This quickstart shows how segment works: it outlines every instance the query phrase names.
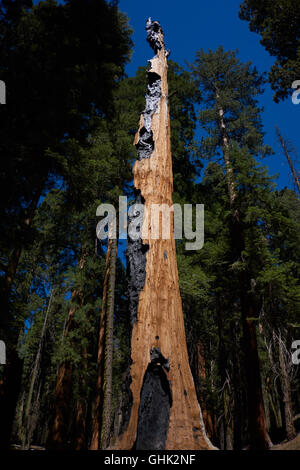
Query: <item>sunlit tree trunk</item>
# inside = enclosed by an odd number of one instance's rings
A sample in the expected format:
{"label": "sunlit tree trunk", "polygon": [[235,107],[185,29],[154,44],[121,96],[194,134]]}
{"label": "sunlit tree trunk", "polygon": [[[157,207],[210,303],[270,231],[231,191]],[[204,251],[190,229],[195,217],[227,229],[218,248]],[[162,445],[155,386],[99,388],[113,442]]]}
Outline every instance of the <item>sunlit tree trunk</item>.
{"label": "sunlit tree trunk", "polygon": [[[169,239],[164,239],[160,231],[158,238],[154,238],[154,228],[150,221],[153,204],[166,204],[170,207],[172,203],[173,184],[167,75],[167,58],[162,30],[158,22],[153,22],[149,18],[147,25],[148,40],[156,55],[149,63],[146,108],[140,119],[140,126],[135,139],[139,157],[134,166],[134,185],[137,196],[137,202],[143,202],[149,218],[145,214],[141,225],[142,240],[131,237],[128,244],[128,253],[132,332],[131,343],[130,391],[131,403],[128,421],[123,425],[124,431],[113,444],[115,449],[212,449],[213,447],[206,435],[202,417],[189,364],[181,299],[179,289],[173,221],[171,225],[171,235]],[[141,209],[136,205],[132,212],[132,220],[140,216]]]}

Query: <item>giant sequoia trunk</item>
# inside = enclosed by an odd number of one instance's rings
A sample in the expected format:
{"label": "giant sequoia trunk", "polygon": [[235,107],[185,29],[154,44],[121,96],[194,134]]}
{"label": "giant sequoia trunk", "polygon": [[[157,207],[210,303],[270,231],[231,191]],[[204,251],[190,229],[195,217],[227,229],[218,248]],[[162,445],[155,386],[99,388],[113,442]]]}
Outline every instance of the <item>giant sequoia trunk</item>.
{"label": "giant sequoia trunk", "polygon": [[[129,239],[128,250],[131,319],[132,323],[130,382],[128,420],[122,427],[123,431],[113,446],[118,449],[213,449],[206,435],[190,368],[187,350],[181,299],[179,288],[173,222],[170,239],[163,239],[160,231],[158,239],[153,239],[153,228],[144,211],[144,216],[141,229],[142,239]],[[153,22],[149,18],[147,25],[148,40],[156,55],[149,62],[146,101],[146,108],[140,119],[140,125],[135,140],[140,159],[134,165],[134,185],[137,196],[137,202],[143,202],[149,215],[153,204],[165,204],[171,207],[173,186],[170,140],[170,124],[168,104],[167,67],[167,54],[165,50],[162,30],[158,22]],[[140,216],[140,210],[137,206],[132,212],[132,219]]]}

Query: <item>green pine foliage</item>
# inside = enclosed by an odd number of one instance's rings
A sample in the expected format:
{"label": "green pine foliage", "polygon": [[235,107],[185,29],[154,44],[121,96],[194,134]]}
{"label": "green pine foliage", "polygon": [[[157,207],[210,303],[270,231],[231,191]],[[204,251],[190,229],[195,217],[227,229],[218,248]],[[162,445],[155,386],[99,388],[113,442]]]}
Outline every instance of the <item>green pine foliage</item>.
{"label": "green pine foliage", "polygon": [[291,93],[291,88],[294,81],[299,79],[300,73],[300,46],[299,25],[300,21],[299,6],[294,0],[244,0],[240,7],[239,15],[241,19],[248,21],[250,30],[261,35],[261,43],[269,53],[272,56],[276,58],[275,64],[271,68],[269,75],[269,81],[274,92],[274,101],[278,102],[287,98]]}

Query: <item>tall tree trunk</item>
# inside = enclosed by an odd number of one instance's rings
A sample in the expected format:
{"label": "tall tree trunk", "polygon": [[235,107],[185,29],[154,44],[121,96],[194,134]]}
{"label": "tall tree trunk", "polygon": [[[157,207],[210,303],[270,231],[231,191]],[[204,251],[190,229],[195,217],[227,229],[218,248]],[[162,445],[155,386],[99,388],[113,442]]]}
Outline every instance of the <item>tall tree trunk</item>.
{"label": "tall tree trunk", "polygon": [[[212,449],[213,447],[206,435],[202,417],[189,364],[181,299],[179,288],[173,221],[171,225],[171,237],[164,240],[160,231],[158,238],[154,238],[154,227],[145,216],[140,225],[142,239],[137,239],[129,234],[128,251],[131,320],[132,324],[130,382],[131,379],[128,419],[122,428],[124,432],[119,436],[114,444],[115,449]],[[137,195],[137,201],[143,202],[149,216],[154,204],[165,204],[170,207],[172,203],[173,182],[170,137],[170,122],[168,105],[167,60],[162,30],[158,22],[152,22],[149,17],[147,25],[148,40],[156,55],[149,63],[146,108],[140,119],[140,126],[135,139],[140,158],[134,164],[134,184]],[[142,216],[137,205],[132,208],[132,219]]]}
{"label": "tall tree trunk", "polygon": [[[282,410],[281,396],[282,396],[281,388],[281,384],[277,382],[274,382],[270,376],[266,376],[266,387],[268,399],[269,407],[270,428],[275,430],[277,432],[283,427]],[[268,358],[272,369],[274,374],[277,375],[278,373],[278,366],[277,355],[275,360],[273,354],[277,353],[277,336],[274,329],[272,331],[272,339],[268,347],[265,337],[265,343],[267,347],[268,353]]]}
{"label": "tall tree trunk", "polygon": [[29,450],[31,445],[32,440],[38,423],[39,417],[40,405],[42,386],[42,382],[39,382],[39,383],[36,394],[31,407],[31,415],[30,420],[28,423],[28,441],[29,443],[27,447],[27,450]]}
{"label": "tall tree trunk", "polygon": [[279,129],[278,126],[275,126],[276,132],[283,150],[286,157],[296,186],[299,193],[300,195],[300,182],[297,173],[295,169],[291,158],[289,153],[287,145],[281,134]]}
{"label": "tall tree trunk", "polygon": [[112,377],[113,355],[113,336],[114,314],[114,304],[115,288],[116,272],[117,250],[117,240],[111,240],[112,245],[111,249],[110,264],[109,283],[107,297],[107,306],[105,336],[105,353],[104,376],[104,398],[101,437],[101,448],[106,449],[109,445],[112,420]]}
{"label": "tall tree trunk", "polygon": [[283,396],[284,407],[285,427],[286,436],[288,440],[292,440],[296,437],[296,433],[294,425],[293,416],[294,416],[292,402],[291,393],[291,389],[290,380],[287,369],[287,364],[285,356],[285,347],[280,331],[277,337],[278,341],[279,362],[280,366],[281,387]]}
{"label": "tall tree trunk", "polygon": [[98,450],[100,445],[100,432],[101,430],[101,447],[104,448],[108,445],[108,440],[110,432],[111,414],[112,370],[113,334],[114,297],[117,251],[117,241],[109,238],[108,242],[106,258],[106,268],[103,287],[102,302],[102,306],[99,325],[97,361],[97,376],[95,400],[94,407],[90,450]]}
{"label": "tall tree trunk", "polygon": [[77,399],[76,407],[75,430],[75,444],[74,449],[77,450],[84,450],[86,446],[86,401],[83,396]]}
{"label": "tall tree trunk", "polygon": [[26,402],[24,416],[24,430],[22,444],[22,449],[29,449],[31,442],[32,426],[30,422],[31,420],[31,409],[32,399],[36,382],[39,372],[42,352],[42,348],[47,326],[47,323],[50,311],[53,298],[53,288],[51,292],[46,312],[42,328],[38,349],[35,359],[30,382],[29,390]]}
{"label": "tall tree trunk", "polygon": [[[250,448],[257,449],[268,449],[273,445],[267,432],[265,412],[263,398],[258,351],[256,331],[255,312],[253,308],[253,301],[251,295],[245,294],[244,291],[241,297],[242,311],[242,318],[244,342],[245,360],[245,371],[247,383],[248,413],[248,417],[250,440]],[[245,287],[246,283],[243,283],[243,290]]]}
{"label": "tall tree trunk", "polygon": [[[256,311],[254,297],[251,292],[251,279],[247,271],[240,278],[240,291],[243,333],[244,339],[244,347],[246,366],[245,375],[246,373],[248,396],[248,416],[250,439],[250,443],[251,447],[261,449],[268,449],[272,444],[267,431],[262,389],[257,343],[255,316]],[[230,154],[229,139],[226,127],[223,108],[219,107],[220,128],[222,139],[222,144],[228,187],[230,204],[232,208],[232,221],[231,232],[233,244],[239,255],[244,249],[244,237],[242,225],[240,219],[239,209],[234,205],[237,195],[233,171],[230,159]],[[218,91],[216,89],[216,101],[218,104],[219,98]]]}
{"label": "tall tree trunk", "polygon": [[223,395],[224,410],[225,432],[225,450],[233,450],[234,432],[234,425],[233,414],[232,391],[230,377],[226,369],[226,373],[228,374],[224,384]]}
{"label": "tall tree trunk", "polygon": [[239,332],[240,328],[240,324],[237,320],[232,327],[231,334],[232,334],[233,352],[233,362],[234,366],[232,370],[233,388],[234,398],[233,417],[234,423],[233,427],[234,431],[234,435],[233,439],[234,445],[234,450],[241,450],[243,446],[243,425],[245,413],[244,411],[245,403],[245,394],[243,385],[242,380],[243,373],[240,368],[243,368],[243,364],[241,364],[241,353],[240,334]]}
{"label": "tall tree trunk", "polygon": [[[216,412],[213,405],[209,406],[205,396],[205,392],[208,380],[206,370],[207,365],[205,357],[205,352],[203,344],[199,341],[196,341],[195,347],[195,351],[193,355],[194,359],[193,358],[194,365],[193,374],[194,378],[197,397],[201,408],[203,420],[208,437],[214,442],[217,442],[218,438]],[[210,387],[212,392],[214,391],[213,372],[213,368],[214,360],[211,360],[209,365],[210,369]]]}
{"label": "tall tree trunk", "polygon": [[[72,363],[69,361],[65,361],[59,366],[53,402],[53,421],[47,441],[47,448],[55,450],[64,450],[67,446],[67,439],[70,407],[69,406],[72,394]],[[77,307],[71,307],[69,311],[64,333],[64,337],[68,336],[69,332],[74,326],[74,317]],[[71,298],[71,303],[76,302],[81,306],[83,302],[83,293],[80,288],[73,291]],[[87,255],[85,248],[83,248],[81,257],[78,264],[79,269],[83,269],[84,267]]]}
{"label": "tall tree trunk", "polygon": [[71,398],[72,380],[72,365],[68,362],[63,362],[59,367],[53,403],[54,413],[54,418],[47,441],[47,448],[51,450],[63,450],[67,448],[67,435],[69,416],[69,406]]}
{"label": "tall tree trunk", "polygon": [[228,355],[224,339],[225,338],[224,325],[221,308],[218,304],[217,309],[218,326],[219,346],[219,354],[220,370],[222,385],[222,404],[223,408],[222,427],[223,439],[222,446],[223,444],[222,450],[232,450],[233,446],[233,423],[231,405],[232,400],[231,397],[231,388],[230,379],[228,371]]}
{"label": "tall tree trunk", "polygon": [[79,380],[80,381],[78,394],[79,394],[76,404],[75,432],[75,436],[74,441],[75,441],[74,450],[86,450],[86,427],[87,405],[88,398],[87,395],[87,371],[88,367],[87,358],[87,352],[85,348],[83,355],[84,359],[83,366],[83,373]]}
{"label": "tall tree trunk", "polygon": [[209,438],[215,437],[215,432],[214,425],[210,410],[207,405],[203,391],[207,380],[206,373],[206,364],[204,352],[204,348],[203,344],[199,341],[197,341],[195,347],[195,383],[197,395],[202,411],[203,421]]}
{"label": "tall tree trunk", "polygon": [[23,442],[24,436],[24,432],[23,419],[25,403],[26,395],[25,391],[23,391],[20,400],[19,409],[17,415],[17,433],[16,431],[17,439],[22,442]]}
{"label": "tall tree trunk", "polygon": [[[224,160],[225,165],[227,182],[230,204],[232,205],[236,197],[236,190],[233,171],[232,166],[230,160],[230,153],[229,140],[225,123],[224,115],[224,111],[220,106],[219,111],[219,115],[220,125],[222,140],[222,144]],[[219,101],[219,95],[217,90],[216,95],[216,100]]]}

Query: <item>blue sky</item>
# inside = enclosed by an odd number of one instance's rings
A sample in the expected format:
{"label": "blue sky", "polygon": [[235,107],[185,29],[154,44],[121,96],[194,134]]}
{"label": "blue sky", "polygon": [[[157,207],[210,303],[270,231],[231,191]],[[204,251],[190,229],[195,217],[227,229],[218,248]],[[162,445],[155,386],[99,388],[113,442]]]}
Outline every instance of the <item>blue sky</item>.
{"label": "blue sky", "polygon": [[[249,31],[248,23],[239,19],[238,13],[241,0],[212,0],[208,1],[200,0],[153,0],[149,1],[133,0],[119,0],[119,9],[127,14],[134,32],[132,37],[134,44],[134,51],[131,63],[126,66],[126,73],[130,76],[134,76],[138,67],[146,64],[153,54],[146,40],[145,25],[147,17],[158,20],[164,29],[166,46],[171,50],[171,59],[185,67],[185,61],[193,62],[196,51],[202,48],[215,50],[221,44],[225,50],[239,50],[239,58],[243,61],[250,61],[257,67],[260,72],[268,71],[275,61],[260,44],[260,36]],[[266,90],[260,101],[264,108],[263,117],[264,129],[266,133],[265,142],[274,149],[275,155],[264,160],[264,164],[269,167],[270,174],[280,173],[277,182],[279,190],[285,186],[293,187],[288,165],[282,153],[275,136],[274,125],[277,124],[285,137],[292,141],[295,147],[300,151],[299,123],[300,119],[300,105],[293,105],[291,98],[280,104],[274,103],[272,99],[272,91],[267,84]]]}

